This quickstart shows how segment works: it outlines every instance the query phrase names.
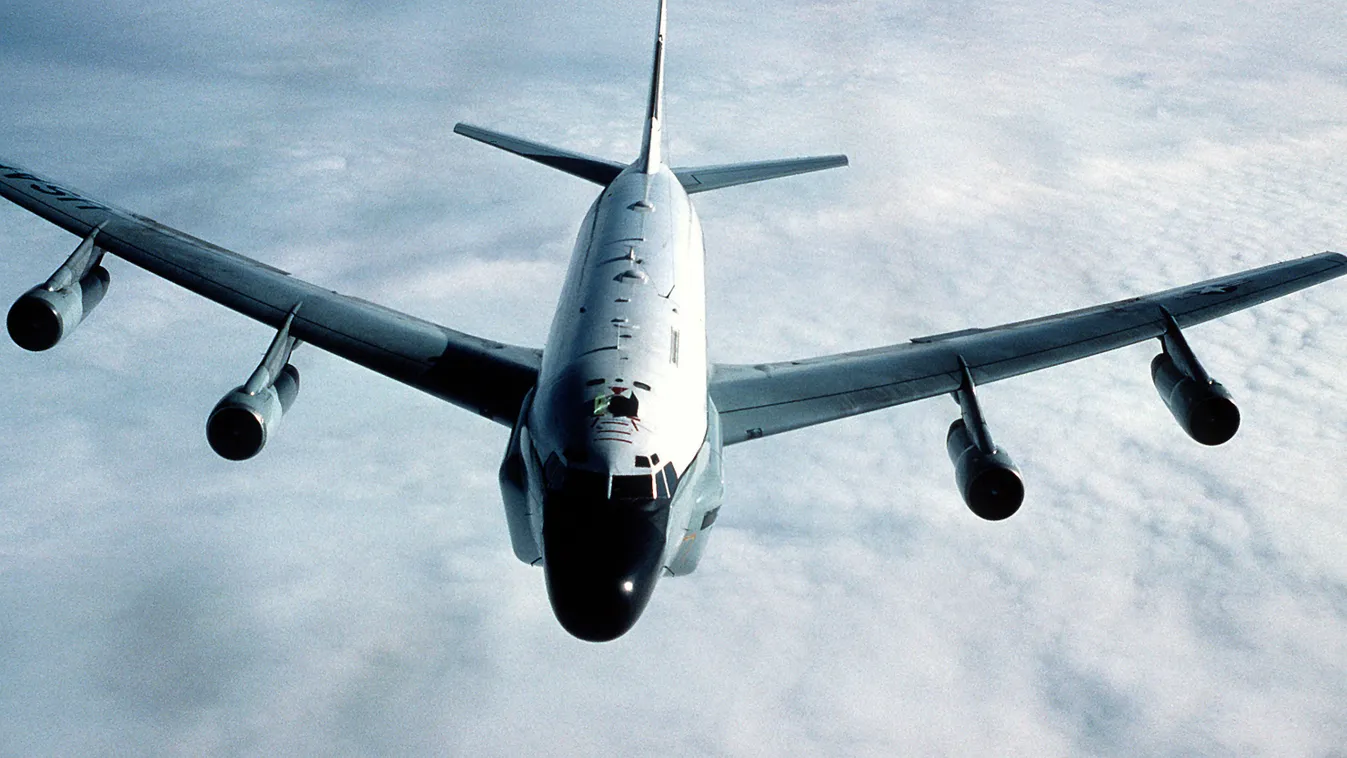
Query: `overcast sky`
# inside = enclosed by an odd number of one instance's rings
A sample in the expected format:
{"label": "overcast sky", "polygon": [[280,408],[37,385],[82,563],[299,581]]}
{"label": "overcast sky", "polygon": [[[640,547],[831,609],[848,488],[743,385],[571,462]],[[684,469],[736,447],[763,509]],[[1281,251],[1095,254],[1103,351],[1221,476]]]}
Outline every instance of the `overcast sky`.
{"label": "overcast sky", "polygon": [[[1347,382],[1347,283],[1336,282],[1191,330],[1193,348],[1242,405],[1245,426],[1229,445],[1207,450],[1182,435],[1149,384],[1151,344],[983,388],[985,414],[1028,480],[1025,507],[1007,523],[981,523],[960,502],[942,443],[957,406],[941,398],[729,449],[726,503],[698,573],[662,583],[637,627],[613,644],[573,640],[551,617],[541,573],[512,558],[495,478],[507,430],[310,348],[296,353],[304,391],[267,451],[243,465],[217,459],[204,440],[205,415],[224,392],[245,380],[270,340],[269,330],[114,260],[109,298],[70,340],[45,355],[0,347],[0,755],[854,755],[1347,756]],[[800,358],[1066,310],[1347,245],[1347,16],[1339,3],[838,2],[675,2],[670,9],[667,134],[674,163],[700,164],[845,151],[851,168],[697,196],[707,240],[711,357],[729,362]],[[626,161],[636,156],[653,29],[654,2],[399,2],[18,0],[0,9],[0,157],[319,283],[483,336],[535,346],[543,340],[577,226],[595,187],[450,134],[459,119]],[[51,274],[77,240],[8,204],[0,210],[0,280],[9,299]]]}

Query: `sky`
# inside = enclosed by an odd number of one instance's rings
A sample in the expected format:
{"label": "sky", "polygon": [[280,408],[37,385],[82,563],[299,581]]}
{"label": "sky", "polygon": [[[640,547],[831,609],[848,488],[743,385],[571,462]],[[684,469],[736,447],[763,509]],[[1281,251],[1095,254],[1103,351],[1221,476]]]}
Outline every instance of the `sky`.
{"label": "sky", "polygon": [[[612,644],[571,639],[551,616],[541,572],[512,558],[495,478],[508,430],[311,348],[296,352],[303,390],[276,437],[258,458],[239,465],[215,457],[204,440],[205,416],[222,394],[246,379],[272,337],[267,329],[114,259],[109,297],[69,340],[44,355],[0,347],[0,755],[720,755],[1347,756],[1347,473],[1347,284],[1338,281],[1189,330],[1195,352],[1241,404],[1244,427],[1230,444],[1208,450],[1186,438],[1148,385],[1153,343],[980,388],[985,415],[1026,478],[1026,504],[1009,522],[981,523],[959,500],[943,439],[957,406],[943,397],[727,449],[726,502],[698,572],[662,582],[638,626]],[[850,168],[696,196],[706,233],[709,345],[713,361],[757,363],[845,351],[1083,307],[1347,245],[1347,17],[1338,3],[776,2],[675,0],[669,11],[666,138],[672,162],[693,165],[845,151]],[[579,222],[596,188],[451,134],[459,119],[623,161],[638,151],[655,14],[654,2],[430,3],[18,0],[0,9],[0,158],[332,288],[502,342],[541,345]],[[76,238],[9,205],[0,209],[0,281],[11,299],[47,277],[74,247]]]}

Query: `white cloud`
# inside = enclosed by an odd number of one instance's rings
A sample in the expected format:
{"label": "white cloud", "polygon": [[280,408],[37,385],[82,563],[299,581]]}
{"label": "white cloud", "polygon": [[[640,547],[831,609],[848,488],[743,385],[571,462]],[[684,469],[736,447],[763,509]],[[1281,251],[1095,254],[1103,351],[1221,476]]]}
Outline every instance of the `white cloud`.
{"label": "white cloud", "polygon": [[[984,388],[994,433],[1025,471],[1030,499],[1004,524],[981,524],[960,504],[942,442],[957,409],[943,398],[730,449],[727,504],[698,574],[664,584],[630,635],[603,647],[572,641],[550,615],[540,573],[512,559],[494,480],[505,430],[311,349],[298,355],[305,390],[277,439],[259,459],[240,466],[215,459],[201,434],[209,407],[253,367],[268,331],[115,262],[110,297],[69,342],[40,357],[0,344],[8,411],[0,414],[0,745],[13,754],[861,754],[1331,754],[1347,741],[1340,705],[1347,696],[1347,570],[1341,526],[1346,295],[1336,283],[1192,330],[1194,347],[1242,405],[1245,427],[1227,447],[1207,451],[1184,438],[1149,387],[1147,346]],[[1258,8],[1215,0],[1179,7],[905,3],[672,5],[668,86],[673,156],[693,164],[842,150],[850,169],[697,197],[707,234],[712,352],[722,360],[787,359],[1073,308],[1336,247],[1347,237],[1342,13],[1312,4]],[[540,344],[573,234],[594,188],[450,135],[460,118],[620,159],[634,154],[654,10],[623,4],[461,6],[270,3],[95,7],[73,0],[11,9],[0,54],[8,73],[0,119],[3,157],[324,284],[489,337]],[[57,265],[75,240],[14,208],[0,212],[0,277],[14,297]]]}

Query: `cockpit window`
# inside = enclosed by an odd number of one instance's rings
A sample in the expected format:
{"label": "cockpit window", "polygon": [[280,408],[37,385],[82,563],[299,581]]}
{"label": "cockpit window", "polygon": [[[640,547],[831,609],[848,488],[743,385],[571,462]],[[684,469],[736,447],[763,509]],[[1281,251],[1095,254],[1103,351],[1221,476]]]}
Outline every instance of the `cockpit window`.
{"label": "cockpit window", "polygon": [[610,395],[601,395],[586,403],[590,410],[591,415],[596,417],[607,415],[619,417],[639,418],[639,401],[634,395],[624,394],[612,394]]}
{"label": "cockpit window", "polygon": [[648,475],[622,475],[613,477],[612,484],[612,499],[617,500],[646,500],[655,498],[652,476]]}
{"label": "cockpit window", "polygon": [[569,499],[591,502],[608,499],[608,478],[606,474],[572,467],[549,467],[547,471],[547,488],[552,491],[561,493]]}
{"label": "cockpit window", "polygon": [[634,395],[622,394],[611,396],[608,406],[608,412],[615,416],[624,417],[638,417],[639,402]]}

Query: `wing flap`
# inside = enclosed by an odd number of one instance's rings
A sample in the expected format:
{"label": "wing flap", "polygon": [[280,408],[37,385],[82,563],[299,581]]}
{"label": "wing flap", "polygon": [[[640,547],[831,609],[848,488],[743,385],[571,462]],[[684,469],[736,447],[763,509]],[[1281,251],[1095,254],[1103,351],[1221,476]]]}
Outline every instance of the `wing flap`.
{"label": "wing flap", "polygon": [[1161,336],[1165,330],[1162,307],[1171,313],[1181,328],[1191,326],[1312,286],[1347,273],[1347,258],[1337,253],[1323,253],[1140,297],[1036,319],[984,329],[968,329],[874,349],[798,361],[755,365],[716,365],[709,390],[720,413],[725,444],[731,444],[951,392],[960,385],[959,358],[967,362],[975,382],[984,384],[1094,355]]}
{"label": "wing flap", "polygon": [[540,351],[501,344],[462,333],[297,279],[286,272],[232,252],[146,218],[106,204],[18,168],[0,164],[0,196],[81,237],[102,223],[96,246],[220,304],[276,328],[296,304],[304,304],[290,331],[303,341],[509,426],[515,422],[524,395],[536,381]]}

